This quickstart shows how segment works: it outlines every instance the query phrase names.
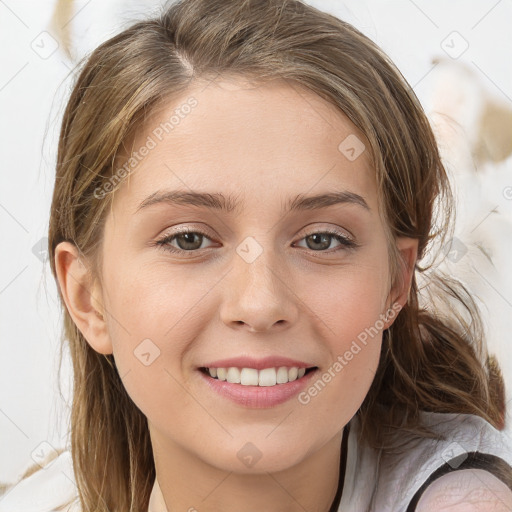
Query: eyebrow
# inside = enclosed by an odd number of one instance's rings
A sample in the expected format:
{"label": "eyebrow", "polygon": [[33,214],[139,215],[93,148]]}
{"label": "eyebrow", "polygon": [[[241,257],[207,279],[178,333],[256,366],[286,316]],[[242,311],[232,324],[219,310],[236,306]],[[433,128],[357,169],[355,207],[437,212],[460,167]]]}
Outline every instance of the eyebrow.
{"label": "eyebrow", "polygon": [[[190,191],[170,190],[165,191],[158,191],[152,194],[142,201],[136,210],[135,213],[150,206],[158,204],[180,205],[204,207],[229,213],[236,211],[240,211],[241,203],[232,195],[225,196],[221,193],[207,193]],[[309,210],[316,210],[339,204],[356,204],[369,211],[371,210],[364,198],[358,194],[348,191],[337,191],[309,196],[301,194],[289,200],[283,207],[283,213],[287,212]]]}

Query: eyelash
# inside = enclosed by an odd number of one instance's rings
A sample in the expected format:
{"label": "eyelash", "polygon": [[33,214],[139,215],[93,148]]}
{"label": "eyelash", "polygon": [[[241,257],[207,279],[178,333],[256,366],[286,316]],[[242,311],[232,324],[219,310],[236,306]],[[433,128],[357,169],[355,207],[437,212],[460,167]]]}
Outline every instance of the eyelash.
{"label": "eyelash", "polygon": [[[203,236],[205,238],[210,239],[207,234],[199,230],[186,228],[169,235],[168,235],[161,239],[156,241],[155,245],[164,250],[169,252],[178,254],[187,253],[194,253],[199,251],[202,249],[196,249],[188,251],[171,246],[170,244],[174,239],[183,234],[195,234]],[[341,246],[334,250],[322,250],[316,251],[309,249],[309,251],[316,253],[326,253],[330,254],[339,250],[355,249],[360,245],[350,239],[345,235],[335,230],[331,230],[327,229],[322,231],[314,231],[306,235],[299,240],[302,240],[314,234],[323,234],[330,235],[336,239],[341,245]]]}

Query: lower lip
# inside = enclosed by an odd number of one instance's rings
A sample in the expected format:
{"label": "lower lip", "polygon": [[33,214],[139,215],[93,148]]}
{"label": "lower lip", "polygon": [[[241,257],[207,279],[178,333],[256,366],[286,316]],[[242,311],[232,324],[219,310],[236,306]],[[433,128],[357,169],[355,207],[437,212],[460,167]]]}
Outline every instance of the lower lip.
{"label": "lower lip", "polygon": [[239,384],[235,384],[213,378],[200,371],[199,372],[201,376],[210,388],[220,395],[229,399],[237,404],[250,408],[270,408],[286,402],[301,392],[306,387],[318,370],[318,369],[309,372],[299,379],[283,384],[277,384],[273,386],[247,386]]}

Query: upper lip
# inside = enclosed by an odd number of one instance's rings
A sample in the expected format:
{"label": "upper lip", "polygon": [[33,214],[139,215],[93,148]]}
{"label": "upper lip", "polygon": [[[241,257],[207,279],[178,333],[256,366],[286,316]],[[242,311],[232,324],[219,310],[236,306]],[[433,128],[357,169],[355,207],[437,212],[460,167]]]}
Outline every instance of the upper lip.
{"label": "upper lip", "polygon": [[241,357],[218,360],[206,363],[199,367],[208,368],[227,368],[231,367],[244,368],[251,368],[259,370],[276,367],[289,367],[308,368],[316,366],[306,362],[279,356],[269,356],[263,358]]}

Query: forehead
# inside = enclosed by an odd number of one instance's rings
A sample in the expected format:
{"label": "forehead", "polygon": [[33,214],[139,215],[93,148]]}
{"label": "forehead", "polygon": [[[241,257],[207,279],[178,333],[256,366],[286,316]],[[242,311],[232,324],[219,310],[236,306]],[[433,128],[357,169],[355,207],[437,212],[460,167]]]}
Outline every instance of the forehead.
{"label": "forehead", "polygon": [[276,80],[259,86],[239,79],[221,79],[210,82],[199,81],[179,96],[163,103],[152,112],[127,143],[118,167],[131,158],[130,174],[116,194],[116,202],[125,199],[133,206],[158,189],[166,188],[204,191],[219,190],[241,197],[244,202],[254,201],[255,205],[296,194],[325,192],[330,189],[348,189],[365,197],[376,206],[376,189],[374,172],[370,165],[370,149],[365,137],[341,111],[311,91],[288,81]]}

